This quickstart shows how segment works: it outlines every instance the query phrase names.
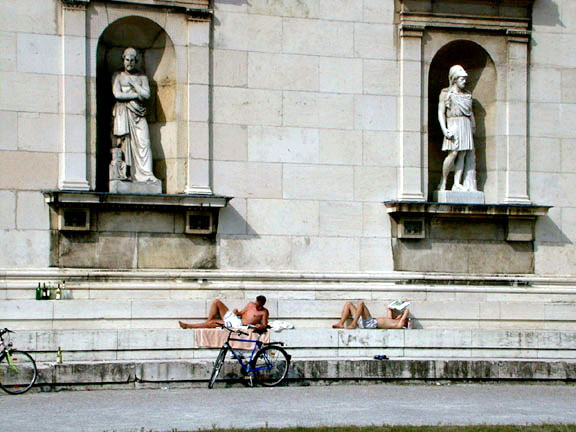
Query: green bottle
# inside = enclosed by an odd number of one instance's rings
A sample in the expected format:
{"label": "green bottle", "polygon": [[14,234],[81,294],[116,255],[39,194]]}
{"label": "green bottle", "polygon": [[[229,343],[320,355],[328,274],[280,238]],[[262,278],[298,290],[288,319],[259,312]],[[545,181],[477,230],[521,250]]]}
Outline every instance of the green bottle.
{"label": "green bottle", "polygon": [[39,282],[37,287],[35,291],[35,299],[38,300],[42,300],[42,292],[41,283]]}

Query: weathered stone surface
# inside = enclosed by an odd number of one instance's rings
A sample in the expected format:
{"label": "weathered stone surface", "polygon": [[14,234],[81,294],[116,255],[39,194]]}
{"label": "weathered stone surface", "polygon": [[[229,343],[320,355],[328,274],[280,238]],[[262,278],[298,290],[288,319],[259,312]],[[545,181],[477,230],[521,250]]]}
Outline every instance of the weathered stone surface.
{"label": "weathered stone surface", "polygon": [[160,234],[140,234],[138,237],[138,268],[144,269],[149,268],[191,268],[208,269],[216,267],[216,246],[213,237],[205,236],[180,235]]}

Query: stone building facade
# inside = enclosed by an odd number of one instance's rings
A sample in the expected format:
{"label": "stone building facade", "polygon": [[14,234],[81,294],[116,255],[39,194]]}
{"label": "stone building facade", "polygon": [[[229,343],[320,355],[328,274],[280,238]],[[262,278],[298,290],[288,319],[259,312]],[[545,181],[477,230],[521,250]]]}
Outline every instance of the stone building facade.
{"label": "stone building facade", "polygon": [[[576,115],[576,4],[571,0],[480,1],[344,0],[149,0],[19,0],[0,3],[0,309],[11,323],[26,328],[73,328],[106,319],[99,327],[137,326],[169,327],[173,319],[204,314],[206,299],[219,295],[240,303],[259,290],[267,291],[276,316],[299,319],[313,327],[337,315],[342,299],[360,298],[376,302],[403,296],[414,300],[424,326],[460,326],[464,320],[472,327],[574,329],[576,272]],[[121,67],[121,51],[131,45],[139,51],[154,94],[148,113],[155,171],[164,184],[162,196],[116,196],[107,190],[112,73]],[[462,64],[469,72],[477,122],[478,181],[487,205],[444,205],[431,201],[443,158],[436,111],[439,90],[447,86],[447,70],[453,64]],[[72,291],[67,313],[32,302],[35,283],[44,280],[66,280]],[[85,229],[66,230],[66,210],[80,211]],[[209,219],[205,232],[191,228],[198,215]],[[22,306],[19,313],[11,312],[14,301]]]}

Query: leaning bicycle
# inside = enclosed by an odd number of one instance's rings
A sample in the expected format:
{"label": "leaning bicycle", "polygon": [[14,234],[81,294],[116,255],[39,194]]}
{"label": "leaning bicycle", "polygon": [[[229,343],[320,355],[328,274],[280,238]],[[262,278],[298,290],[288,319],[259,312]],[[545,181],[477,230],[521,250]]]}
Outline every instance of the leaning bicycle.
{"label": "leaning bicycle", "polygon": [[[280,384],[286,377],[289,369],[291,357],[281,346],[285,345],[281,342],[262,343],[259,339],[241,339],[231,337],[235,333],[240,336],[249,336],[249,334],[238,329],[233,329],[223,326],[221,327],[228,331],[228,336],[219,353],[214,364],[207,388],[212,388],[218,376],[226,358],[227,353],[230,352],[231,356],[239,362],[243,373],[249,376],[251,387],[258,383],[262,385],[271,387]],[[253,343],[254,345],[249,359],[245,359],[243,353],[232,348],[230,341],[244,342]],[[262,330],[254,330],[254,333],[261,335],[267,331],[267,328]]]}
{"label": "leaning bicycle", "polygon": [[0,387],[6,392],[13,395],[25,393],[33,386],[38,376],[38,372],[36,364],[33,358],[27,352],[14,349],[9,335],[13,332],[6,328],[0,330]]}

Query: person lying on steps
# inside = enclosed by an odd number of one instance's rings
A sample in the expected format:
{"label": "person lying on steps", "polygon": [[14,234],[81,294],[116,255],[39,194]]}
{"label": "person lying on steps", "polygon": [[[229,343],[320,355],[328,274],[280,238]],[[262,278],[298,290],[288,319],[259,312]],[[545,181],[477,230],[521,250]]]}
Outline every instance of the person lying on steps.
{"label": "person lying on steps", "polygon": [[264,306],[266,302],[266,297],[262,295],[256,296],[256,301],[248,303],[242,310],[233,309],[232,312],[220,299],[215,299],[211,304],[209,313],[206,321],[195,324],[190,324],[180,321],[179,324],[182,329],[217,328],[223,325],[227,327],[236,328],[248,325],[253,325],[256,330],[267,329],[268,323],[269,312]]}
{"label": "person lying on steps", "polygon": [[[407,326],[409,313],[409,309],[404,309],[399,316],[394,317],[393,310],[388,308],[386,317],[373,318],[370,312],[363,301],[359,301],[356,307],[352,302],[346,302],[343,308],[340,319],[336,324],[332,325],[332,328],[339,329],[353,329],[357,328],[364,329],[401,329]],[[349,319],[353,319],[350,324],[345,324]]]}

